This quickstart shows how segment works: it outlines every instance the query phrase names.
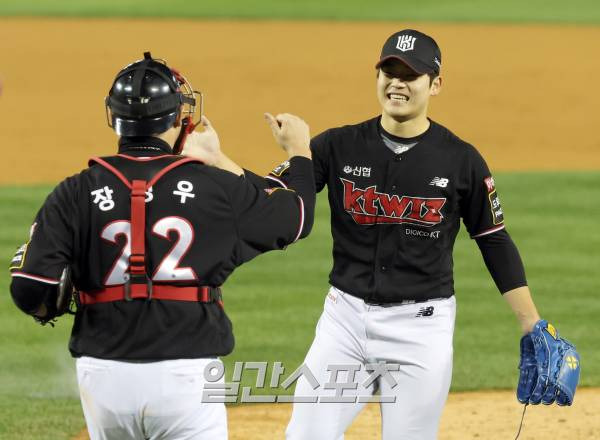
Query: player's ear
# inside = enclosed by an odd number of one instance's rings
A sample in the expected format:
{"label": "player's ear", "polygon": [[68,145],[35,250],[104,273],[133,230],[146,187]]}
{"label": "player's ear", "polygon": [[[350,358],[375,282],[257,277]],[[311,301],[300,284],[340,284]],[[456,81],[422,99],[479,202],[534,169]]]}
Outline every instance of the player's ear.
{"label": "player's ear", "polygon": [[437,76],[431,80],[430,91],[430,96],[434,96],[438,95],[441,91],[442,85],[442,78],[441,76]]}

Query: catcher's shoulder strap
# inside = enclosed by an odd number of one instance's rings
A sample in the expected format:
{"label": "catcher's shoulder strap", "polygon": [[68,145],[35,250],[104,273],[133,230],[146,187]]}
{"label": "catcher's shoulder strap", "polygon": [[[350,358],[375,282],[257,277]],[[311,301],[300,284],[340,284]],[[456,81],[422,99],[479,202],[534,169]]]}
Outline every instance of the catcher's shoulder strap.
{"label": "catcher's shoulder strap", "polygon": [[[131,207],[131,252],[128,271],[130,277],[122,288],[122,295],[112,289],[108,288],[93,295],[82,293],[82,303],[87,298],[89,303],[111,301],[144,297],[145,298],[152,298],[152,283],[146,272],[145,240],[146,192],[164,175],[177,167],[191,162],[202,163],[198,160],[179,156],[169,155],[158,156],[147,158],[138,158],[122,155],[105,157],[94,157],[89,160],[89,166],[97,164],[108,170],[124,183],[130,189]],[[189,295],[181,291],[182,300],[189,300]],[[175,294],[168,299],[177,299]]]}
{"label": "catcher's shoulder strap", "polygon": [[88,161],[89,166],[97,164],[109,171],[122,181],[127,187],[131,189],[135,180],[141,180],[145,181],[148,189],[154,185],[160,178],[173,169],[184,164],[191,163],[203,163],[196,159],[172,155],[163,155],[151,157],[134,157],[122,154],[117,155],[102,157],[93,157]]}

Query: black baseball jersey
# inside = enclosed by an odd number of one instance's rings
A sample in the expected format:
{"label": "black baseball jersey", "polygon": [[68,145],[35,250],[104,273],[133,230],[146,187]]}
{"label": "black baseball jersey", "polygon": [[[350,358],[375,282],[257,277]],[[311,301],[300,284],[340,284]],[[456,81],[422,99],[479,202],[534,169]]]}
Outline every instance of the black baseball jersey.
{"label": "black baseball jersey", "polygon": [[[296,157],[291,160],[291,168],[296,176],[295,190],[266,191],[258,188],[247,178],[198,163],[186,163],[167,172],[146,192],[145,217],[146,272],[154,285],[181,286],[221,286],[236,267],[265,251],[283,248],[309,232],[314,203],[313,165],[307,158]],[[80,291],[93,292],[107,287],[123,285],[127,279],[128,260],[131,253],[131,214],[130,189],[114,174],[97,164],[59,184],[50,195],[35,218],[30,240],[12,266],[13,296],[24,295],[37,284],[56,284],[63,268],[68,264],[72,267],[75,287]],[[125,360],[149,360],[204,357],[229,354],[234,344],[231,323],[218,303],[139,299],[131,301],[116,301],[81,306],[76,315],[69,347],[73,355]],[[158,139],[149,138],[123,144],[119,155],[104,159],[131,178],[149,176],[180,158],[169,154],[168,146]]]}
{"label": "black baseball jersey", "polygon": [[[460,139],[444,127],[432,121],[428,130],[418,138],[415,146],[401,154],[395,154],[382,142],[380,116],[359,124],[330,129],[315,137],[311,143],[317,192],[327,185],[331,214],[331,228],[333,239],[333,268],[330,275],[330,284],[370,303],[390,303],[402,301],[449,297],[454,294],[452,252],[461,217],[472,239],[504,229],[503,214],[492,177],[486,163],[474,147]],[[286,171],[280,167],[266,177],[283,185],[287,182]]]}

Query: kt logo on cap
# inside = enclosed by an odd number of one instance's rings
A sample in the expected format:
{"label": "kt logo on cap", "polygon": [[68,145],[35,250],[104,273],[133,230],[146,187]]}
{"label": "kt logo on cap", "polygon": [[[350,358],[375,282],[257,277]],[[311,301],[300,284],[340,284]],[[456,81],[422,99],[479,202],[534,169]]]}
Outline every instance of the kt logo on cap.
{"label": "kt logo on cap", "polygon": [[417,38],[410,35],[401,35],[398,37],[398,41],[396,47],[399,50],[403,52],[409,51],[414,49],[414,44]]}

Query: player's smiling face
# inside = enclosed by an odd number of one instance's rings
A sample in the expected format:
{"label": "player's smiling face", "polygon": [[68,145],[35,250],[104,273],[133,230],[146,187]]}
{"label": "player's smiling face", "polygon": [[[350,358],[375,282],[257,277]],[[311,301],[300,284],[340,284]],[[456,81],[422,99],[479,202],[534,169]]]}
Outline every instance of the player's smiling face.
{"label": "player's smiling face", "polygon": [[438,95],[442,80],[438,77],[431,82],[428,74],[418,74],[401,61],[397,60],[389,60],[381,66],[377,79],[377,95],[384,114],[398,121],[404,121],[426,116],[430,96]]}

